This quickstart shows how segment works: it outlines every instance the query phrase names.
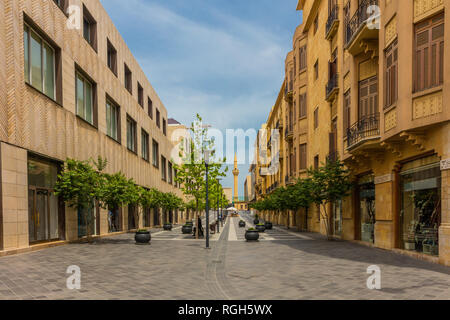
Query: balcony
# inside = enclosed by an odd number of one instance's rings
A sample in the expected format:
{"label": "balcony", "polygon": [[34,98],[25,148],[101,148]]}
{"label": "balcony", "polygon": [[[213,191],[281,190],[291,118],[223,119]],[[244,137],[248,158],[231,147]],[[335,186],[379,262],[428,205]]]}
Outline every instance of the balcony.
{"label": "balcony", "polygon": [[329,15],[326,25],[326,31],[325,38],[330,41],[333,38],[337,31],[339,26],[339,8],[336,4],[332,9]]}
{"label": "balcony", "polygon": [[370,40],[377,40],[379,33],[379,16],[377,11],[372,8],[379,5],[379,0],[363,0],[352,18],[346,23],[345,36],[346,49],[353,55],[356,55],[364,51],[375,51],[375,41]]}
{"label": "balcony", "polygon": [[338,93],[339,92],[338,81],[339,78],[337,73],[336,73],[332,75],[328,82],[326,86],[326,99],[328,102],[332,102],[334,100]]}
{"label": "balcony", "polygon": [[290,141],[294,140],[293,139],[293,135],[294,135],[292,126],[291,124],[290,128],[286,128],[285,131],[285,140]]}
{"label": "balcony", "polygon": [[362,144],[367,141],[377,139],[380,137],[380,113],[362,117],[359,121],[350,127],[347,131],[347,149],[349,150],[354,148]]}

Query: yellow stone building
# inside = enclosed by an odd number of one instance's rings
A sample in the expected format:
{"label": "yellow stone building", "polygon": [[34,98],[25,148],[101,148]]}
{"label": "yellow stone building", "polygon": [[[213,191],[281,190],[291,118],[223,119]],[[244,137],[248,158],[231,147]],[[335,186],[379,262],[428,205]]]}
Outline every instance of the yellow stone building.
{"label": "yellow stone building", "polygon": [[[284,133],[285,144],[279,156],[284,161],[283,172],[267,177],[257,176],[255,185],[259,197],[269,194],[276,186],[280,174],[285,176],[284,183],[291,183],[292,179],[305,176],[305,168],[318,166],[328,159],[340,158],[351,171],[354,183],[351,197],[332,206],[330,220],[335,237],[364,243],[370,246],[392,250],[419,258],[450,265],[450,109],[445,106],[446,96],[450,95],[450,58],[450,26],[449,3],[442,0],[328,0],[299,0],[297,9],[303,11],[303,21],[294,34],[292,51],[287,55],[284,100]],[[290,213],[289,219],[271,214],[269,219],[278,219],[285,224],[299,229],[326,233],[316,208],[311,208],[305,212]],[[274,128],[271,118],[272,109],[266,127]]]}
{"label": "yellow stone building", "polygon": [[[100,156],[108,159],[107,172],[122,172],[141,186],[182,195],[173,178],[175,173],[171,161],[172,144],[167,135],[167,111],[160,99],[99,1],[95,0],[2,0],[0,4],[0,204],[0,255],[39,248],[43,242],[63,243],[83,238],[86,233],[86,224],[82,221],[80,213],[68,207],[55,196],[53,188],[64,161],[68,158],[83,160]],[[167,220],[180,223],[183,217],[171,212],[164,213],[160,210],[146,210],[142,211],[139,226],[134,220],[133,207],[122,208],[109,214],[98,206],[93,214],[95,226],[92,232],[96,235],[106,235],[115,232],[160,225]]]}

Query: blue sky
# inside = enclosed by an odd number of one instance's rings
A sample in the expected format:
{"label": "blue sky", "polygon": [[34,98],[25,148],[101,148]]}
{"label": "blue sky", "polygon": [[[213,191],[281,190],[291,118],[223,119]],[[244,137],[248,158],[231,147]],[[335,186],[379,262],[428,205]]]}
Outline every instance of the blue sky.
{"label": "blue sky", "polygon": [[[231,129],[257,129],[265,122],[269,112],[275,101],[284,77],[284,62],[286,54],[292,49],[292,37],[297,25],[301,23],[301,13],[296,11],[297,0],[100,0],[168,110],[169,116],[189,125],[197,112],[201,114],[205,122],[220,130]],[[243,196],[243,184],[249,168],[247,155],[245,164],[240,165],[239,192]],[[232,187],[231,169],[228,176],[223,182],[224,186]],[[246,150],[242,145],[238,151],[242,158]],[[254,142],[250,140],[250,149]]]}

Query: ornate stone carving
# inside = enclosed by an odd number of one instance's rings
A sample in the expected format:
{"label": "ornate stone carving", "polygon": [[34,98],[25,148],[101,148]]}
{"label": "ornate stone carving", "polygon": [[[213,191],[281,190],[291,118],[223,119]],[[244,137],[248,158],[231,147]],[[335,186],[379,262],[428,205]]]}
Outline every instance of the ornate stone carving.
{"label": "ornate stone carving", "polygon": [[437,114],[442,113],[443,109],[443,97],[442,90],[438,92],[421,97],[418,98],[413,101],[413,119],[418,119],[430,116]]}
{"label": "ornate stone carving", "polygon": [[386,132],[396,127],[397,125],[397,110],[394,108],[385,114],[385,132]]}
{"label": "ornate stone carving", "polygon": [[385,29],[385,48],[389,46],[396,37],[397,35],[397,20],[395,16],[386,26]]}
{"label": "ornate stone carving", "polygon": [[414,0],[414,20],[417,21],[440,10],[443,6],[444,0]]}

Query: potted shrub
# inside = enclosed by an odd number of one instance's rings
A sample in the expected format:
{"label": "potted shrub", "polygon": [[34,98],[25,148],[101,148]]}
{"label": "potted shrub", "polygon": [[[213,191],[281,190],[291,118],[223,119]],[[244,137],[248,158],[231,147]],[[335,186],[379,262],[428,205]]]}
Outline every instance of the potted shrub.
{"label": "potted shrub", "polygon": [[245,234],[245,237],[247,241],[258,241],[259,239],[259,233],[256,229],[252,228],[251,228],[247,230]]}
{"label": "potted shrub", "polygon": [[193,226],[192,221],[190,224],[186,223],[182,228],[182,233],[185,234],[191,234],[193,231]]}
{"label": "potted shrub", "polygon": [[170,222],[166,222],[163,226],[163,229],[166,231],[171,231],[173,226],[172,225]]}
{"label": "potted shrub", "polygon": [[266,228],[265,229],[265,224],[261,223],[260,223],[256,225],[256,230],[259,232],[265,232]]}
{"label": "potted shrub", "polygon": [[240,220],[239,225],[240,228],[244,228],[246,225],[245,221],[244,220]]}
{"label": "potted shrub", "polygon": [[255,225],[259,224],[259,217],[257,213],[255,216],[255,217],[254,221],[253,221]]}
{"label": "potted shrub", "polygon": [[273,224],[271,222],[267,222],[266,220],[265,225],[266,230],[272,230],[273,228]]}
{"label": "potted shrub", "polygon": [[141,229],[136,232],[135,237],[136,244],[149,244],[151,239],[151,235],[149,231],[145,229]]}

